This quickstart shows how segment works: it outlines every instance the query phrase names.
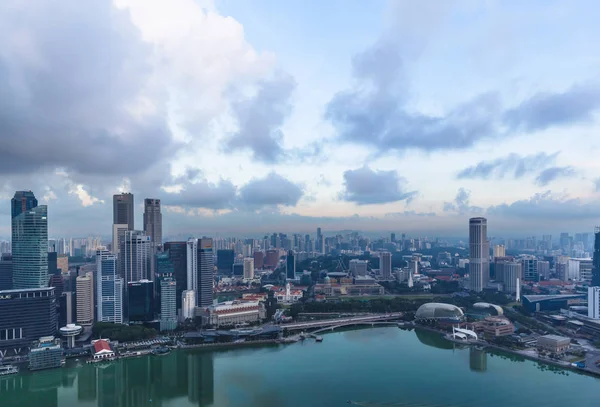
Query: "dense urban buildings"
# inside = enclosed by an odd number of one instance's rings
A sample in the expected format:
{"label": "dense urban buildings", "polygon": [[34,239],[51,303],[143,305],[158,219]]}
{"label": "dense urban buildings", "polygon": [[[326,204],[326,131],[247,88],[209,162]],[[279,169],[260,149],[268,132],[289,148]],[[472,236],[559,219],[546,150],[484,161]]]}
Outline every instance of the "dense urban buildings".
{"label": "dense urban buildings", "polygon": [[12,261],[13,289],[21,289],[47,287],[48,283],[48,234],[47,205],[38,206],[34,194],[30,191],[17,191],[11,202],[12,216]]}
{"label": "dense urban buildings", "polygon": [[156,199],[146,198],[144,201],[144,212],[143,216],[144,230],[145,234],[149,237],[153,248],[154,247],[162,245],[162,224],[161,203],[160,199]]}
{"label": "dense urban buildings", "polygon": [[180,310],[182,306],[182,294],[187,288],[187,242],[183,241],[177,241],[175,242],[166,242],[164,245],[164,249],[167,254],[169,259],[173,266],[174,276],[176,284],[176,304],[177,310]]}
{"label": "dense urban buildings", "polygon": [[154,312],[155,309],[154,304],[154,285],[152,281],[146,280],[142,280],[140,281],[127,283],[128,315],[128,321],[131,323],[140,323],[153,321],[155,317]]}
{"label": "dense urban buildings", "polygon": [[124,193],[120,194],[113,195],[113,225],[119,224],[121,225],[125,224],[128,226],[128,230],[133,231],[134,229],[134,198],[133,194],[129,193]]}
{"label": "dense urban buildings", "polygon": [[244,271],[243,273],[244,279],[254,279],[254,259],[250,257],[246,258],[244,258],[243,263],[243,267]]}
{"label": "dense urban buildings", "polygon": [[126,283],[138,281],[145,279],[152,279],[153,262],[152,253],[151,238],[141,231],[127,231],[124,240],[119,251],[119,273]]}
{"label": "dense urban buildings", "polygon": [[469,265],[470,287],[471,291],[481,292],[486,286],[489,279],[489,244],[487,238],[487,218],[479,217],[469,219]]}
{"label": "dense urban buildings", "polygon": [[232,273],[232,269],[234,262],[235,258],[235,254],[234,250],[228,249],[217,250],[217,268],[219,273],[228,275]]}
{"label": "dense urban buildings", "polygon": [[384,279],[388,279],[391,277],[392,267],[392,257],[390,252],[385,251],[380,253],[380,271],[381,275]]}
{"label": "dense urban buildings", "polygon": [[292,280],[296,278],[296,261],[294,253],[292,250],[289,250],[287,254],[286,261],[286,271],[287,279],[291,279]]}

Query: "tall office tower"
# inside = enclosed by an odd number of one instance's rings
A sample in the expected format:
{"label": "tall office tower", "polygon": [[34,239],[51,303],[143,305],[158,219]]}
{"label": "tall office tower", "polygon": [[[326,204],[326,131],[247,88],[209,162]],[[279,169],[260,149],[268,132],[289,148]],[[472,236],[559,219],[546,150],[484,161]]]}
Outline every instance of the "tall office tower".
{"label": "tall office tower", "polygon": [[176,283],[174,279],[170,278],[165,278],[160,281],[160,331],[171,331],[177,328],[176,287]]}
{"label": "tall office tower", "polygon": [[0,257],[0,291],[4,290],[8,290],[12,289],[13,282],[12,259],[12,255],[8,254],[2,254]]}
{"label": "tall office tower", "polygon": [[134,198],[133,194],[129,193],[122,193],[113,195],[113,224],[128,224],[128,230],[133,231],[134,229]]}
{"label": "tall office tower", "polygon": [[76,293],[68,291],[63,293],[59,299],[59,327],[63,327],[69,324],[76,323],[77,308],[76,299]]}
{"label": "tall office tower", "polygon": [[510,293],[517,293],[517,287],[522,276],[522,264],[519,262],[507,262],[503,264],[503,273],[504,291]]}
{"label": "tall office tower", "polygon": [[174,277],[176,284],[176,306],[177,310],[180,310],[182,306],[182,294],[187,288],[187,244],[184,240],[179,242],[168,242],[164,244],[164,249],[167,254],[169,259],[173,265]]}
{"label": "tall office tower", "polygon": [[267,250],[266,254],[265,263],[264,261],[265,266],[274,268],[278,266],[279,260],[279,252],[280,251],[271,249],[272,250]]}
{"label": "tall office tower", "polygon": [[317,228],[316,247],[316,251],[322,254],[324,254],[325,250],[324,251],[325,243],[324,238],[322,234],[322,231],[320,227]]}
{"label": "tall office tower", "polygon": [[562,281],[568,281],[569,279],[568,269],[569,269],[568,265],[568,261],[562,260],[557,260],[557,261],[555,265],[555,273],[557,278]]}
{"label": "tall office tower", "polygon": [[[5,356],[14,356],[18,348],[24,349],[30,346],[32,342],[43,336],[52,336],[56,334],[57,328],[56,298],[54,288],[32,288],[0,291],[0,339],[0,355]],[[4,398],[0,395],[0,405],[4,405]]]}
{"label": "tall office tower", "polygon": [[144,231],[149,237],[154,247],[162,245],[162,219],[160,199],[154,199],[146,198],[144,201]]}
{"label": "tall office tower", "polygon": [[94,281],[93,273],[89,272],[84,276],[80,276],[76,278],[76,317],[77,323],[81,325],[92,325],[94,321],[94,286],[93,279]]}
{"label": "tall office tower", "polygon": [[31,191],[17,191],[11,202],[12,216],[12,244],[13,266],[13,289],[38,288],[48,286],[48,239],[47,206],[37,206],[37,201]]}
{"label": "tall office tower", "polygon": [[594,241],[593,264],[592,277],[591,286],[600,286],[600,227],[596,226],[594,233]]}
{"label": "tall office tower", "polygon": [[381,274],[384,279],[387,279],[391,278],[392,264],[392,257],[390,252],[385,251],[380,253],[380,268]]}
{"label": "tall office tower", "polygon": [[596,286],[592,286],[588,288],[588,317],[595,319],[600,319],[600,287]]}
{"label": "tall office tower", "polygon": [[291,249],[287,254],[286,263],[286,275],[287,279],[292,279],[292,280],[296,278],[295,273],[296,275],[296,261],[294,253]]}
{"label": "tall office tower", "polygon": [[120,251],[121,245],[123,244],[126,235],[129,230],[129,226],[126,224],[113,224],[112,238],[112,242],[111,253],[118,255]]}
{"label": "tall office tower", "polygon": [[493,251],[493,256],[494,258],[499,257],[505,257],[506,255],[505,246],[503,245],[495,245]]}
{"label": "tall office tower", "polygon": [[213,284],[214,262],[212,238],[205,238],[198,239],[193,238],[188,240],[187,247],[187,289],[195,291],[196,301],[196,305],[203,308],[212,305],[213,301]]}
{"label": "tall office tower", "polygon": [[152,263],[153,262],[150,237],[141,231],[128,231],[125,235],[124,241],[122,242],[118,257],[119,261],[119,272],[125,283],[133,282],[143,280],[150,280],[153,278],[152,273],[153,268]]}
{"label": "tall office tower", "polygon": [[560,249],[562,250],[563,254],[571,255],[570,250],[571,252],[571,238],[567,232],[561,232],[560,235],[559,241],[560,245]]}
{"label": "tall office tower", "polygon": [[262,270],[264,265],[264,254],[262,251],[256,250],[253,254],[254,264],[255,268],[259,270]]}
{"label": "tall office tower", "polygon": [[367,261],[363,260],[355,259],[351,259],[349,262],[349,268],[350,272],[354,277],[359,276],[364,276],[367,274],[368,266]]}
{"label": "tall office tower", "polygon": [[397,242],[396,241],[396,235],[395,233],[391,233],[390,240],[393,243]]}
{"label": "tall office tower", "polygon": [[246,258],[244,258],[243,265],[243,269],[244,279],[253,279],[254,277],[254,259],[250,257]]}
{"label": "tall office tower", "polygon": [[[48,261],[48,274],[49,276],[56,275],[60,275],[61,271],[58,271],[57,262],[57,253],[55,252],[49,252],[47,253]],[[58,293],[57,296],[61,296]]]}
{"label": "tall office tower", "polygon": [[538,260],[533,256],[528,256],[521,259],[522,267],[522,277],[524,281],[530,281],[537,282],[539,281],[538,266],[537,264]]}
{"label": "tall office tower", "polygon": [[117,268],[117,256],[108,252],[105,247],[99,247],[96,252],[96,281],[97,321],[103,322],[123,323],[123,279],[118,275]]}
{"label": "tall office tower", "polygon": [[181,317],[182,321],[189,319],[193,319],[195,315],[196,300],[195,291],[193,290],[185,290],[182,294],[182,300]]}
{"label": "tall office tower", "polygon": [[540,247],[544,250],[552,250],[552,235],[543,235],[542,238],[542,247]]}
{"label": "tall office tower", "polygon": [[142,280],[135,282],[128,282],[127,294],[128,308],[127,306],[128,316],[128,322],[140,323],[154,321],[154,285],[152,281],[148,280]]}
{"label": "tall office tower", "polygon": [[222,274],[231,275],[235,257],[234,251],[229,249],[223,249],[221,250],[217,250],[217,268],[219,273]]}
{"label": "tall office tower", "polygon": [[469,249],[470,257],[469,262],[470,288],[472,291],[481,292],[487,284],[489,277],[489,244],[487,238],[487,219],[480,217],[476,217],[469,220]]}

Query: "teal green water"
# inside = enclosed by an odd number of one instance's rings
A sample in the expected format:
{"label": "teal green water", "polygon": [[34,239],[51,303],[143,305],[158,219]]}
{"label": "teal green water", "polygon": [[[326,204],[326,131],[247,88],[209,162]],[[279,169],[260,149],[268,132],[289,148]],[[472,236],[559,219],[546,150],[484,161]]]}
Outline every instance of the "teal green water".
{"label": "teal green water", "polygon": [[424,332],[410,332],[390,327],[340,332],[326,335],[322,344],[311,341],[291,345],[217,352],[179,351],[167,355],[124,360],[103,366],[93,365],[69,366],[61,369],[0,378],[0,407],[41,407],[62,406],[137,407],[146,406],[161,407],[214,406],[219,407],[348,406],[347,400],[355,400],[359,406],[388,407],[408,405],[473,407],[600,406],[600,380],[571,372],[554,372],[531,361],[469,349],[457,349],[438,335]]}

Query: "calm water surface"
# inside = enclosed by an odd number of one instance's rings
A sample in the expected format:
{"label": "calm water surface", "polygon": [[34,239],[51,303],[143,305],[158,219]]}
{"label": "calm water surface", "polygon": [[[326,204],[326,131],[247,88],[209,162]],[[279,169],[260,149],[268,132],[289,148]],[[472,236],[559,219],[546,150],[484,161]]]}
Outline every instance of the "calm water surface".
{"label": "calm water surface", "polygon": [[347,400],[355,401],[358,405],[375,407],[412,405],[469,407],[600,406],[600,380],[574,373],[556,372],[530,361],[469,349],[458,349],[435,334],[420,332],[409,332],[390,327],[340,332],[326,335],[322,344],[311,341],[284,346],[219,352],[177,351],[167,355],[124,360],[106,365],[82,365],[31,374],[27,373],[0,379],[0,407],[41,407],[62,406],[137,407],[146,406],[161,407],[212,406],[219,407],[348,406]]}

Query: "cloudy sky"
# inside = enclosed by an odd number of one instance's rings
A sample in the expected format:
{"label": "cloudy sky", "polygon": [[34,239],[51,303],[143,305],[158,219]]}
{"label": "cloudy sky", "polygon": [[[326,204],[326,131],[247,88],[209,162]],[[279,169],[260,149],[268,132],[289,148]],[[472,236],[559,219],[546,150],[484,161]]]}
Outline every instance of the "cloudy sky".
{"label": "cloudy sky", "polygon": [[113,193],[130,190],[136,197],[136,225],[141,228],[142,198],[162,198],[165,235],[241,235],[274,231],[297,232],[346,229],[464,237],[468,216],[487,215],[491,234],[528,235],[566,231],[587,231],[600,222],[600,110],[600,7],[596,1],[490,1],[234,0],[198,1],[101,0],[3,0],[0,4],[0,212],[0,236],[10,234],[9,201],[15,190],[31,189],[49,209],[51,236],[110,235]]}

